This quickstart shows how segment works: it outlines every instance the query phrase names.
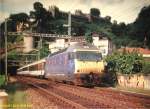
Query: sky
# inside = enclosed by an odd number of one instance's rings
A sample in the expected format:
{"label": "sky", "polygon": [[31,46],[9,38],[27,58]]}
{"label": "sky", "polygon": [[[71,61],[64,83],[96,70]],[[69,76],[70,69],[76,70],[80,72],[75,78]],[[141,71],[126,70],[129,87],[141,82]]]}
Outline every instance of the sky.
{"label": "sky", "polygon": [[69,11],[71,11],[73,14],[77,8],[78,9],[82,10],[83,13],[89,13],[91,8],[97,8],[100,10],[101,14],[102,17],[109,16],[111,16],[112,20],[116,20],[119,22],[131,23],[134,22],[138,15],[138,14],[142,8],[142,7],[150,5],[150,0],[0,0],[0,22],[4,21],[4,18],[6,18],[11,14],[15,14],[20,12],[24,12],[28,14],[29,14],[30,11],[33,10],[33,3],[38,1],[42,3],[45,8],[48,9],[48,7],[52,5],[56,5],[60,10],[68,12]]}

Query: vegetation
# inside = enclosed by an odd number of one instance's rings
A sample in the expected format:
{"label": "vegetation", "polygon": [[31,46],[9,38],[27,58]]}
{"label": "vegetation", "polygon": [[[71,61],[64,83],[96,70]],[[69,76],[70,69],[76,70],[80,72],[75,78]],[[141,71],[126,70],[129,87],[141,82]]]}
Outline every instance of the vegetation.
{"label": "vegetation", "polygon": [[150,62],[145,62],[143,66],[143,68],[142,72],[145,74],[150,74]]}
{"label": "vegetation", "polygon": [[43,45],[43,46],[40,50],[40,58],[43,58],[49,55],[50,51],[49,53],[48,45]]}
{"label": "vegetation", "polygon": [[99,9],[95,8],[91,8],[90,11],[91,16],[94,16],[99,17],[100,16],[100,12]]}
{"label": "vegetation", "polygon": [[119,53],[119,52],[114,53],[111,55],[106,57],[107,66],[108,72],[112,73],[112,72],[114,73],[129,74],[143,73],[144,74],[150,74],[150,63],[149,61],[145,61],[142,56],[143,55],[139,55],[136,51],[131,52],[133,53],[129,53],[125,51],[123,53]]}
{"label": "vegetation", "polygon": [[136,52],[128,53],[127,52],[119,53],[118,52],[113,54],[112,55],[107,57],[106,60],[108,64],[107,65],[109,71],[113,71],[118,73],[127,74],[133,74],[141,72],[142,70],[143,61],[144,61],[142,57],[143,56],[141,56],[137,53]]}
{"label": "vegetation", "polygon": [[[27,95],[25,91],[27,88],[27,87],[19,83],[13,82],[14,83],[9,83],[5,86],[3,86],[3,87],[7,93],[8,95],[8,103],[10,104],[9,107],[10,109],[14,108],[14,106],[17,106],[15,107],[21,109],[26,108],[31,108],[32,106],[27,100]],[[31,107],[26,107],[26,105],[30,106]],[[24,105],[24,107],[22,106],[20,105]]]}
{"label": "vegetation", "polygon": [[0,86],[4,85],[5,81],[5,76],[4,75],[0,75]]}
{"label": "vegetation", "polygon": [[121,53],[120,52],[116,52],[111,55],[106,57],[105,60],[107,63],[106,70],[105,68],[105,73],[102,79],[102,82],[106,84],[112,85],[112,86],[116,85],[117,81],[117,74],[127,74],[129,75],[136,74],[140,73],[145,75],[150,74],[150,64],[149,60],[148,62],[143,59],[142,55],[140,55],[135,51],[134,51],[130,53],[125,51]]}
{"label": "vegetation", "polygon": [[93,42],[93,38],[92,37],[91,32],[89,32],[85,34],[85,39],[88,43],[92,43]]}

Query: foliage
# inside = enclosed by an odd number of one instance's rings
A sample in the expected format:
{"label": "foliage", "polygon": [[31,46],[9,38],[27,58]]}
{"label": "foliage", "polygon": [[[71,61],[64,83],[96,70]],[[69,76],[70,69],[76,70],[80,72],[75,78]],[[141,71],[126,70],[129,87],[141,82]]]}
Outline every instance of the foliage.
{"label": "foliage", "polygon": [[25,13],[19,13],[17,14],[12,14],[10,15],[10,19],[17,22],[28,22],[29,18],[29,16]]}
{"label": "foliage", "polygon": [[[20,83],[14,82],[9,82],[9,83],[1,88],[5,89],[6,93],[7,91],[8,97],[8,102],[11,104],[16,104],[14,103],[22,104],[26,104],[30,103],[27,101],[27,97],[28,97],[24,90],[25,90],[26,86],[25,86]],[[10,109],[14,108],[14,106],[12,105],[9,106]]]}
{"label": "foliage", "polygon": [[43,46],[40,50],[40,58],[43,58],[48,56],[49,55],[49,51],[48,46],[44,45],[46,46]]}
{"label": "foliage", "polygon": [[146,7],[143,7],[138,16],[136,20],[133,24],[132,27],[133,25],[134,29],[132,33],[132,35],[133,33],[135,37],[133,38],[136,39],[140,42],[140,41],[143,42],[143,47],[144,45],[144,44],[150,48],[150,28],[149,30],[150,26],[150,5]]}
{"label": "foliage", "polygon": [[[10,32],[16,32],[17,28],[18,23],[19,24],[22,24],[22,28],[23,30],[27,29],[27,26],[24,24],[28,23],[29,18],[27,14],[25,13],[19,13],[17,14],[12,14],[9,16],[9,20],[7,22],[7,31]],[[0,37],[1,41],[0,39],[0,45],[1,43],[0,47],[4,48],[4,22],[2,22],[0,26]],[[16,41],[16,36],[9,36],[8,38],[8,42],[14,43],[15,39]]]}
{"label": "foliage", "polygon": [[39,2],[35,2],[33,5],[33,6],[35,10],[39,10],[39,9],[43,8],[43,5]]}
{"label": "foliage", "polygon": [[145,62],[143,66],[143,68],[142,72],[145,74],[150,74],[150,62]]}
{"label": "foliage", "polygon": [[61,14],[58,7],[54,6],[53,7],[55,12],[54,17],[54,18],[58,19],[61,15]]}
{"label": "foliage", "polygon": [[34,5],[34,11],[30,11],[30,17],[31,17],[36,20],[31,24],[34,30],[38,32],[45,32],[43,33],[47,32],[48,33],[49,32],[47,28],[50,26],[49,23],[49,22],[52,18],[52,14],[46,10],[40,2],[36,2],[32,5]]}
{"label": "foliage", "polygon": [[126,34],[127,30],[126,32],[127,26],[126,27],[125,23],[118,23],[120,24],[113,23],[112,28],[111,26],[112,32],[113,33],[117,36],[121,36]]}
{"label": "foliage", "polygon": [[85,39],[88,43],[92,43],[93,42],[93,38],[92,37],[91,32],[87,32],[85,35]]}
{"label": "foliage", "polygon": [[104,19],[106,20],[104,21],[110,22],[111,21],[111,17],[110,16],[106,16]]}
{"label": "foliage", "polygon": [[84,35],[86,30],[85,23],[82,22],[72,21],[72,34],[75,36],[83,36]]}
{"label": "foliage", "polygon": [[[11,23],[9,24],[8,25],[8,30],[11,31],[17,31],[17,25],[21,25],[20,24],[22,25],[21,29],[24,30],[25,30],[29,27],[25,24],[28,24],[29,22],[29,16],[25,13],[20,13],[16,14],[11,14],[9,18],[12,20],[8,21]],[[10,28],[10,29],[9,30],[9,28]]]}
{"label": "foliage", "polygon": [[5,76],[4,75],[0,75],[0,86],[4,85],[5,81]]}
{"label": "foliage", "polygon": [[142,56],[135,52],[129,53],[125,51],[122,53],[117,52],[107,57],[106,60],[108,64],[108,69],[111,71],[113,71],[125,74],[131,74],[139,72],[142,70],[142,66],[143,60]]}
{"label": "foliage", "polygon": [[13,50],[14,51],[9,52],[8,55],[8,59],[13,60],[19,60],[18,53],[19,52],[17,52]]}
{"label": "foliage", "polygon": [[91,8],[90,11],[91,16],[94,16],[99,17],[100,15],[100,10],[96,8]]}

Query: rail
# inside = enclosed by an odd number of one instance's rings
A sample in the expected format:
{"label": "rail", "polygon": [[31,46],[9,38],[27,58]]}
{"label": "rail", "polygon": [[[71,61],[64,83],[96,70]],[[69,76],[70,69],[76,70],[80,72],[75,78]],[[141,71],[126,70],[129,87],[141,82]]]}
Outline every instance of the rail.
{"label": "rail", "polygon": [[69,109],[87,109],[87,108],[77,103],[67,99],[57,94],[55,94],[55,93],[48,90],[44,88],[38,84],[37,85],[37,81],[31,81],[33,82],[29,81],[30,80],[26,78],[20,79],[22,78],[16,78],[19,80],[25,82],[30,85],[34,86],[35,87],[41,91],[46,94],[49,94],[46,96],[52,96],[55,98],[52,100],[55,100],[55,102],[62,102],[60,103],[65,105],[66,107],[65,103],[66,104],[69,106]]}
{"label": "rail", "polygon": [[30,82],[35,85],[37,85],[42,88],[55,94],[72,102],[74,102],[84,107],[85,108],[95,109],[102,108],[121,108],[125,109],[132,108],[137,108],[148,109],[145,107],[150,107],[149,103],[150,105],[149,97],[145,97],[138,95],[135,96],[135,95],[129,93],[129,94],[118,91],[117,92],[110,89],[103,88],[97,89],[99,88],[94,89],[96,88],[89,89],[81,87],[66,84],[58,83],[46,80],[33,78],[32,79],[29,77],[22,77],[24,78],[29,82]]}

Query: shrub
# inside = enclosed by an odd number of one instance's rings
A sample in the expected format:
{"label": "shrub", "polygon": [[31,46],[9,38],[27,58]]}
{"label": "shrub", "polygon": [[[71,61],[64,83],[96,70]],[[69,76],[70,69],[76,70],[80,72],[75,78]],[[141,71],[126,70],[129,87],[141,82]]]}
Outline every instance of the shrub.
{"label": "shrub", "polygon": [[113,71],[125,74],[131,74],[139,72],[142,70],[142,66],[143,60],[142,56],[135,52],[130,53],[126,52],[121,53],[117,52],[118,53],[115,53],[111,55],[106,58],[106,61],[108,64],[107,63],[108,71]]}
{"label": "shrub", "polygon": [[145,74],[150,74],[150,62],[145,62],[143,66],[143,68],[142,72]]}
{"label": "shrub", "polygon": [[5,81],[5,76],[4,75],[0,75],[0,86],[4,85]]}

